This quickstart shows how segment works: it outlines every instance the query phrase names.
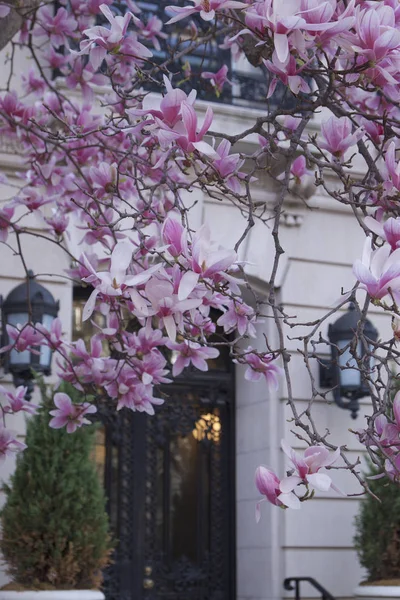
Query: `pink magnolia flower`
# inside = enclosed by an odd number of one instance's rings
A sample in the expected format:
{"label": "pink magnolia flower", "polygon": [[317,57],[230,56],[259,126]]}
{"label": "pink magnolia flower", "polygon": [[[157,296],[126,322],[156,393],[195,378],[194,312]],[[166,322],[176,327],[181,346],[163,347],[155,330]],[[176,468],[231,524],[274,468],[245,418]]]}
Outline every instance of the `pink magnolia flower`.
{"label": "pink magnolia flower", "polygon": [[168,252],[174,257],[179,256],[187,248],[186,239],[186,231],[184,227],[175,219],[169,217],[165,219],[162,229],[162,236],[163,240],[168,246]]}
{"label": "pink magnolia flower", "polygon": [[229,250],[211,242],[211,232],[208,225],[204,224],[196,233],[193,237],[191,247],[191,256],[186,256],[190,262],[192,270],[200,277],[205,278],[211,278],[218,274],[220,274],[232,267],[237,259],[237,253],[233,250]]}
{"label": "pink magnolia flower", "polygon": [[32,93],[41,94],[45,91],[46,85],[44,80],[39,75],[35,69],[32,66],[29,71],[27,76],[23,74],[22,77],[23,88],[25,93],[28,94]]}
{"label": "pink magnolia flower", "polygon": [[290,43],[289,39],[292,33],[301,28],[306,28],[307,24],[305,20],[299,13],[300,4],[298,0],[287,0],[284,2],[278,2],[271,0],[265,0],[264,2],[254,3],[251,9],[246,12],[245,22],[250,29],[257,30],[263,33],[267,31],[273,33],[273,38],[275,50],[278,59],[281,63],[285,63],[289,56]]}
{"label": "pink magnolia flower", "polygon": [[[197,115],[193,107],[189,102],[183,101],[180,108],[181,112],[181,122],[178,122],[172,129],[155,115],[155,121],[159,128],[157,135],[162,147],[165,148],[171,145],[171,143],[177,144],[184,152],[189,153],[194,152],[194,150],[202,151],[205,144],[203,140],[213,121],[213,111],[211,107],[207,107],[204,121],[198,132],[198,122]],[[157,162],[156,166],[161,167],[165,158]]]}
{"label": "pink magnolia flower", "polygon": [[228,9],[238,9],[247,8],[248,4],[235,0],[189,0],[194,3],[194,7],[185,7],[167,6],[165,10],[168,14],[175,15],[166,24],[171,24],[196,13],[200,13],[201,18],[206,21],[210,21],[215,18],[216,11]]}
{"label": "pink magnolia flower", "polygon": [[86,349],[85,343],[81,338],[74,343],[71,352],[74,358],[74,374],[80,383],[84,384],[93,383],[98,386],[102,385],[110,380],[111,376],[110,369],[114,367],[115,360],[103,356],[102,338],[101,335],[93,335],[90,341],[90,351]]}
{"label": "pink magnolia flower", "polygon": [[93,92],[92,85],[103,85],[107,82],[105,76],[98,74],[92,64],[88,64],[78,55],[72,63],[70,73],[65,77],[65,82],[69,89],[73,89],[79,86],[84,98],[87,103],[92,101],[93,97]]}
{"label": "pink magnolia flower", "polygon": [[47,344],[50,348],[55,349],[59,348],[63,344],[62,335],[62,322],[60,318],[54,318],[51,324],[50,330],[46,328],[43,324],[39,323],[36,326],[39,331],[43,336],[42,344]]}
{"label": "pink magnolia flower", "polygon": [[293,161],[290,172],[294,176],[296,184],[300,184],[303,177],[310,175],[310,171],[307,169],[307,165],[305,156],[299,156]]}
{"label": "pink magnolia flower", "polygon": [[[52,208],[52,216],[45,218],[46,223],[48,224],[55,236],[59,237],[63,235],[67,230],[69,223],[69,219],[67,215],[60,211],[56,209]],[[67,237],[70,235],[67,231]]]}
{"label": "pink magnolia flower", "polygon": [[165,123],[168,127],[173,128],[182,118],[181,110],[183,102],[193,105],[197,94],[196,90],[192,90],[188,95],[182,90],[178,88],[173,88],[169,79],[164,75],[163,80],[167,92],[161,100],[152,98],[148,94],[144,99],[142,109],[128,109],[127,113],[134,117],[139,116],[150,115],[157,118]]}
{"label": "pink magnolia flower", "polygon": [[400,392],[397,392],[393,401],[392,409],[393,411],[393,422],[389,422],[386,415],[379,415],[374,421],[374,428],[380,444],[383,447],[386,454],[392,455],[395,451],[398,452],[400,448]]}
{"label": "pink magnolia flower", "polygon": [[87,29],[83,33],[89,38],[80,42],[80,52],[70,51],[76,54],[89,54],[91,63],[94,69],[97,70],[109,51],[110,52],[117,53],[121,51],[123,43],[127,44],[126,50],[132,50],[132,56],[143,58],[152,57],[152,52],[143,45],[137,42],[135,34],[130,34],[130,40],[127,40],[127,32],[130,21],[134,16],[131,12],[127,12],[122,16],[114,16],[108,5],[102,4],[100,10],[109,22],[111,28],[101,26],[97,26]]}
{"label": "pink magnolia flower", "polygon": [[241,186],[240,181],[246,177],[245,173],[238,170],[244,164],[244,159],[241,159],[239,154],[229,154],[231,147],[231,143],[227,140],[222,140],[216,150],[211,146],[207,144],[203,144],[200,152],[205,154],[212,159],[212,166],[207,172],[212,177],[213,171],[216,171],[221,178],[224,179],[227,187],[236,193],[241,193]]}
{"label": "pink magnolia flower", "polygon": [[158,38],[166,39],[168,35],[162,32],[163,23],[156,15],[152,15],[145,24],[138,18],[134,17],[134,21],[137,28],[139,37],[149,40],[156,50],[159,51],[161,48]]}
{"label": "pink magnolia flower", "polygon": [[0,210],[0,242],[6,242],[8,238],[9,229],[11,220],[14,214],[14,206],[10,205],[3,206]]}
{"label": "pink magnolia flower", "polygon": [[361,284],[361,288],[367,291],[371,298],[376,299],[381,299],[388,295],[390,291],[396,302],[400,302],[400,249],[392,250],[389,244],[385,244],[381,247],[373,251],[371,244],[371,237],[365,240],[362,260],[356,260],[353,266],[353,273]]}
{"label": "pink magnolia flower", "polygon": [[96,191],[96,195],[100,198],[107,194],[113,193],[116,189],[116,186],[118,174],[117,163],[110,164],[105,162],[101,162],[95,167],[90,167],[89,172],[93,187]]}
{"label": "pink magnolia flower", "polygon": [[280,481],[274,472],[264,466],[261,466],[256,469],[255,480],[256,486],[258,490],[264,497],[261,501],[256,504],[256,521],[258,522],[261,516],[260,505],[262,501],[267,501],[276,506],[285,507],[296,509],[300,509],[300,499],[291,491],[287,493],[282,492],[280,488]]}
{"label": "pink magnolia flower", "polygon": [[279,385],[279,381],[283,374],[283,369],[276,364],[277,363],[272,354],[262,353],[257,353],[249,345],[241,361],[248,365],[245,374],[245,380],[258,382],[264,377],[268,385],[278,390]]}
{"label": "pink magnolia flower", "polygon": [[400,33],[395,27],[394,13],[392,9],[387,6],[385,11],[379,11],[369,7],[363,10],[358,6],[355,11],[355,20],[356,40],[351,49],[358,54],[364,56],[370,63],[375,65],[394,50],[399,48],[400,44]]}
{"label": "pink magnolia flower", "polygon": [[43,191],[37,189],[33,187],[29,187],[19,196],[14,199],[14,204],[24,206],[30,210],[28,211],[34,212],[36,211],[45,205],[51,203],[54,199],[46,197]]}
{"label": "pink magnolia flower", "polygon": [[25,396],[27,391],[27,387],[19,386],[15,391],[11,391],[0,385],[0,391],[5,397],[9,403],[3,409],[5,413],[10,413],[25,412],[29,414],[35,414],[37,410],[38,406],[29,402],[25,400]]}
{"label": "pink magnolia flower", "polygon": [[6,328],[9,339],[11,343],[4,347],[0,348],[0,354],[14,348],[18,352],[23,352],[28,349],[35,354],[39,354],[38,350],[32,350],[32,347],[40,345],[44,339],[42,333],[38,330],[37,326],[35,327],[29,324],[22,325],[18,323],[16,327],[8,324],[7,323]]}
{"label": "pink magnolia flower", "polygon": [[208,366],[206,360],[218,357],[220,352],[215,348],[202,346],[195,342],[185,340],[181,343],[176,343],[168,342],[167,347],[177,353],[177,357],[173,365],[172,373],[174,377],[178,376],[183,370],[191,364],[198,369],[202,371],[208,371]]}
{"label": "pink magnolia flower", "polygon": [[151,385],[146,385],[139,380],[134,370],[125,365],[122,369],[118,369],[112,382],[105,386],[110,397],[117,400],[117,411],[125,407],[133,411],[144,412],[150,415],[155,415],[154,406],[158,406],[163,404],[165,400],[153,396],[154,387]]}
{"label": "pink magnolia flower", "polygon": [[37,15],[38,21],[38,28],[34,29],[34,35],[41,37],[46,36],[52,45],[57,48],[63,45],[68,45],[67,37],[74,37],[77,30],[77,23],[73,16],[64,8],[59,8],[55,16],[50,6],[42,6],[39,10]]}
{"label": "pink magnolia flower", "polygon": [[14,453],[20,452],[26,449],[27,445],[21,442],[16,439],[14,432],[7,430],[0,422],[0,462],[4,461],[7,456],[11,456],[13,452]]}
{"label": "pink magnolia flower", "polygon": [[[397,456],[392,456],[386,459],[384,465],[384,469],[387,476],[393,481],[399,482],[400,472],[400,454],[395,455]],[[382,473],[381,477],[385,476]]]}
{"label": "pink magnolia flower", "polygon": [[125,292],[129,294],[133,303],[138,302],[138,294],[133,288],[148,281],[153,274],[161,268],[161,265],[155,265],[135,275],[131,275],[126,272],[132,261],[133,248],[130,242],[126,241],[120,241],[115,246],[111,254],[110,269],[108,272],[96,272],[88,260],[84,255],[84,261],[86,266],[92,274],[82,280],[93,285],[94,289],[85,305],[83,313],[83,320],[87,320],[90,317],[94,310],[98,294],[110,297],[122,296]]}
{"label": "pink magnolia flower", "polygon": [[166,360],[159,351],[154,351],[147,354],[141,359],[133,357],[130,362],[134,367],[139,378],[143,384],[147,385],[151,384],[156,385],[163,383],[169,383],[172,381],[164,376],[168,374],[168,371],[164,368],[166,365]]}
{"label": "pink magnolia flower", "polygon": [[272,58],[272,62],[264,59],[263,61],[268,70],[275,75],[272,79],[268,89],[267,98],[270,98],[273,94],[279,80],[291,90],[294,95],[297,95],[301,92],[310,94],[311,90],[305,79],[300,74],[306,65],[298,66],[295,59],[292,55],[288,55],[285,62],[280,62],[276,54],[274,53]]}
{"label": "pink magnolia flower", "polygon": [[219,318],[217,322],[218,325],[223,327],[225,333],[232,333],[236,328],[240,336],[246,334],[254,338],[256,333],[255,330],[254,325],[256,318],[254,310],[249,306],[240,298],[236,298],[225,302],[227,308],[223,314]]}
{"label": "pink magnolia flower", "polygon": [[281,445],[284,452],[290,459],[295,469],[294,474],[284,478],[279,485],[282,492],[287,493],[291,492],[298,485],[302,483],[314,489],[325,492],[332,488],[336,491],[340,491],[334,485],[330,477],[325,473],[318,472],[323,468],[334,464],[340,455],[340,448],[338,448],[332,453],[326,448],[322,446],[311,446],[305,450],[304,455],[301,456],[287,444],[285,440],[282,440]]}
{"label": "pink magnolia flower", "polygon": [[[196,308],[201,305],[202,300],[199,298],[188,298],[189,293],[184,293],[181,300],[178,294],[174,293],[174,285],[169,281],[161,279],[153,278],[145,285],[145,294],[152,306],[150,313],[159,317],[161,323],[165,328],[168,336],[170,340],[175,341],[177,332],[177,327],[181,332],[183,329],[183,312]],[[191,284],[190,287],[192,290],[195,286]]]}
{"label": "pink magnolia flower", "polygon": [[232,85],[231,81],[227,77],[228,73],[228,69],[227,65],[223,65],[216,73],[208,72],[202,72],[201,75],[202,78],[211,80],[211,84],[214,88],[217,97],[219,97],[222,92],[223,86],[227,83]]}
{"label": "pink magnolia flower", "polygon": [[332,117],[323,123],[322,122],[321,130],[324,140],[320,143],[320,147],[327,150],[337,158],[341,159],[346,151],[360,140],[364,136],[364,131],[361,127],[352,132],[353,126],[351,120],[347,117],[342,117],[338,118],[332,115]]}
{"label": "pink magnolia flower", "polygon": [[400,247],[400,217],[395,218],[390,216],[384,223],[379,222],[377,219],[370,216],[367,216],[364,221],[368,228],[388,243],[393,251]]}
{"label": "pink magnolia flower", "polygon": [[65,393],[56,393],[54,396],[54,403],[57,408],[49,412],[53,417],[50,421],[49,426],[55,429],[59,429],[65,426],[68,433],[73,433],[75,430],[83,425],[89,425],[91,422],[84,416],[88,414],[93,414],[97,412],[97,408],[93,405],[87,402],[84,403],[74,404],[69,396]]}

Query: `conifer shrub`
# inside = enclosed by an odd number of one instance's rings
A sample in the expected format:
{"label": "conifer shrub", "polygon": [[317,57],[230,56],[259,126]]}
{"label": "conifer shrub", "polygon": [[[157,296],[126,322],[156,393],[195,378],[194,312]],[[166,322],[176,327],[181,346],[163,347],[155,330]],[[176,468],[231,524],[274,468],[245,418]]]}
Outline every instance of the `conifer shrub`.
{"label": "conifer shrub", "polygon": [[[355,520],[356,530],[354,541],[361,565],[367,570],[368,577],[366,583],[379,583],[383,585],[400,585],[400,484],[385,477],[377,480],[369,480],[369,487],[381,502],[369,495],[361,502],[359,513]],[[376,475],[378,472],[371,464],[367,476]]]}
{"label": "conifer shrub", "polygon": [[[28,447],[18,458],[16,469],[10,484],[4,487],[6,502],[1,512],[2,534],[0,541],[0,549],[6,562],[7,573],[12,577],[15,589],[88,589],[100,586],[102,579],[102,571],[108,563],[111,550],[108,519],[105,509],[105,496],[90,456],[93,446],[94,426],[81,428],[69,435],[64,429],[50,429],[49,424],[49,410],[54,408],[52,398],[41,381],[42,403],[37,414],[28,421],[26,440]],[[57,390],[68,393],[73,400],[80,393],[67,384]]]}

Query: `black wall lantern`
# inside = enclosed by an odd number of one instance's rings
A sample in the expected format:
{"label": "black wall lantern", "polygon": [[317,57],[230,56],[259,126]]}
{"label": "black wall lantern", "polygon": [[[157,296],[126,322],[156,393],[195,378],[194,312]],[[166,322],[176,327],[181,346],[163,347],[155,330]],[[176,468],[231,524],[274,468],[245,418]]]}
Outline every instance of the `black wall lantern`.
{"label": "black wall lantern", "polygon": [[[34,324],[41,323],[49,330],[52,322],[57,316],[59,308],[59,303],[55,301],[51,293],[43,286],[36,282],[32,271],[28,271],[28,276],[26,280],[11,291],[4,301],[0,296],[2,315],[2,330],[3,334],[2,347],[10,343],[6,328],[7,324],[14,326],[23,325],[29,322]],[[37,353],[33,353],[28,350],[21,352],[12,349],[4,355],[3,367],[5,372],[13,374],[13,382],[16,387],[23,385],[27,387],[26,399],[30,400],[33,390],[33,371],[49,375],[51,371],[51,362],[52,356],[51,349],[46,345],[41,345],[36,348]]]}
{"label": "black wall lantern", "polygon": [[[321,387],[332,387],[335,403],[341,408],[350,410],[352,418],[356,419],[359,408],[359,399],[370,395],[369,389],[366,382],[363,378],[351,351],[351,346],[354,340],[361,314],[354,304],[350,303],[349,310],[335,322],[329,326],[328,337],[331,344],[331,359],[326,361],[320,361],[320,381]],[[370,372],[373,367],[371,354],[369,350],[365,348],[361,341],[358,341],[356,354]],[[364,320],[363,335],[367,341],[376,342],[378,338],[378,332],[369,320]]]}

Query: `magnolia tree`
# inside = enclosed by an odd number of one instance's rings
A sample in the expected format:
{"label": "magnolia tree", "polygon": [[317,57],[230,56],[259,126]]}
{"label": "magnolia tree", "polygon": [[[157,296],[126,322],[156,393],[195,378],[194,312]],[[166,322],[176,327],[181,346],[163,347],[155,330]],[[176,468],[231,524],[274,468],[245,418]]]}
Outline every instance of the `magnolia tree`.
{"label": "magnolia tree", "polygon": [[[28,270],[21,243],[24,236],[37,236],[67,253],[72,267],[64,275],[92,290],[82,316],[87,321],[98,310],[106,319],[88,348],[82,339],[72,343],[62,337],[62,323],[57,318],[49,328],[31,321],[7,328],[9,344],[0,351],[24,351],[45,344],[54,352],[58,377],[81,390],[84,402],[76,404],[65,393],[57,393],[50,426],[72,432],[91,421],[87,418],[105,398],[118,410],[146,411],[151,416],[167,398],[156,391],[189,365],[206,372],[208,359],[217,357],[221,345],[228,345],[232,361],[246,365],[245,379],[276,386],[285,378],[295,423],[309,446],[302,457],[284,444],[293,468],[283,479],[263,466],[256,471],[256,485],[265,499],[277,506],[297,508],[318,490],[337,489],[325,470],[339,459],[368,490],[355,464],[318,429],[309,415],[315,400],[326,395],[317,390],[310,366],[324,338],[319,334],[327,319],[351,299],[361,311],[355,342],[339,352],[350,351],[371,391],[372,411],[364,429],[356,433],[382,474],[397,480],[400,472],[400,397],[391,393],[400,358],[396,343],[399,334],[400,264],[400,166],[396,158],[400,125],[400,5],[397,0],[245,0],[190,0],[165,8],[165,20],[142,12],[132,0],[61,0],[56,4],[36,1],[22,8],[3,1],[0,10],[5,26],[11,18],[21,26],[8,48],[6,87],[0,97],[0,134],[17,143],[26,165],[18,192],[0,206],[0,241],[14,252]],[[311,174],[334,201],[348,206],[365,234],[365,245],[354,265],[355,284],[324,317],[308,324],[307,335],[298,335],[312,388],[307,415],[299,414],[293,401],[289,357],[285,347],[285,324],[297,325],[278,303],[274,291],[281,256],[280,225],[285,201],[293,184],[298,184]],[[213,129],[213,109],[208,108],[203,121],[199,122],[194,84],[208,83],[219,97],[230,84],[228,65],[192,76],[190,58],[193,53],[207,52],[212,42],[259,69],[269,85],[264,110],[245,131],[231,136]],[[253,181],[266,172],[274,179],[272,164],[279,162],[285,166],[274,180],[278,190],[272,225],[264,234],[273,236],[275,249],[266,301],[249,306],[240,294],[249,284],[237,252],[257,219],[268,220],[252,198]],[[214,244],[206,224],[194,232],[185,195],[193,190],[214,198],[228,198],[243,215],[243,235],[227,249]],[[4,398],[0,434],[0,456],[24,449],[7,427],[6,415],[20,411],[32,412],[36,408],[24,400],[24,387],[12,392],[1,389]],[[393,338],[374,342],[363,333],[370,304],[393,317]],[[280,344],[274,348],[267,338],[263,352],[251,347],[256,325],[266,313],[273,316]],[[73,256],[68,242],[69,232],[78,226],[86,251]],[[30,68],[18,74],[12,61],[20,48],[31,57]],[[276,85],[296,101],[268,107],[268,99],[276,93]],[[236,149],[251,134],[258,136],[258,149],[249,155]],[[318,134],[309,135],[307,125],[323,109],[327,115]],[[33,214],[46,224],[41,234],[28,227]],[[354,163],[363,174],[357,179],[349,175]],[[177,357],[170,374],[167,350]],[[159,91],[156,104],[148,90]],[[180,36],[170,36],[179,26]],[[220,317],[211,319],[212,308]]]}

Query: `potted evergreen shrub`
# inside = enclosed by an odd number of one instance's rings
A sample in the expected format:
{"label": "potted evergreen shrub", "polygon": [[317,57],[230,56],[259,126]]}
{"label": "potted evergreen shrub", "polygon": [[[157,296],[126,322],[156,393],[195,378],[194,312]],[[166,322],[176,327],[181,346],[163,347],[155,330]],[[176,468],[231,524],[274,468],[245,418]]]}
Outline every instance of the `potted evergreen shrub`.
{"label": "potted evergreen shrub", "polygon": [[[111,548],[104,493],[90,456],[93,442],[94,427],[83,427],[70,435],[64,430],[49,428],[50,411],[54,406],[52,399],[48,397],[42,383],[43,402],[37,414],[28,421],[26,440],[28,447],[18,458],[16,470],[9,486],[5,486],[6,502],[1,513],[2,531],[0,546],[12,582],[0,590],[0,600],[103,600],[104,596],[99,589],[102,579],[102,569],[108,564]],[[77,391],[67,386],[62,389],[72,397]]]}
{"label": "potted evergreen shrub", "polygon": [[[367,579],[356,588],[355,594],[358,598],[367,600],[387,598],[400,598],[400,484],[385,478],[368,480],[371,491],[379,498],[381,502],[369,495],[361,502],[360,510],[355,522],[356,530],[354,541],[361,565],[367,570]],[[377,471],[371,466],[369,475],[376,475]]]}

